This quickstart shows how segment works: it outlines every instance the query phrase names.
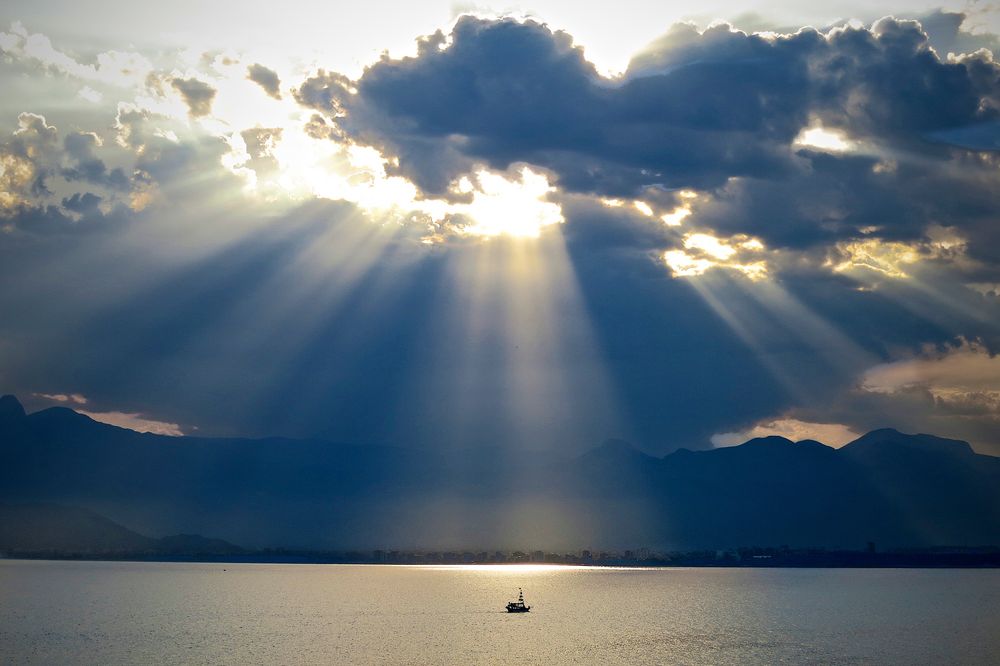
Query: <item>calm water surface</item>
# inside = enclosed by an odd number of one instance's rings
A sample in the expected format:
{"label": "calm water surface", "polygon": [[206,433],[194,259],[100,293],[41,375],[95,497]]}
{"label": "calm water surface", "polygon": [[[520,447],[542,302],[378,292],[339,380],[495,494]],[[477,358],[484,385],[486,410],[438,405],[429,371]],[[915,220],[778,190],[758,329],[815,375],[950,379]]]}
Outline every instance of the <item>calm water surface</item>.
{"label": "calm water surface", "polygon": [[[473,664],[520,660],[533,664],[745,664],[806,663],[979,664],[1000,663],[1000,570],[640,569],[223,564],[0,561],[0,664],[252,664]],[[520,585],[533,611],[513,616],[502,611],[505,602],[515,597]]]}

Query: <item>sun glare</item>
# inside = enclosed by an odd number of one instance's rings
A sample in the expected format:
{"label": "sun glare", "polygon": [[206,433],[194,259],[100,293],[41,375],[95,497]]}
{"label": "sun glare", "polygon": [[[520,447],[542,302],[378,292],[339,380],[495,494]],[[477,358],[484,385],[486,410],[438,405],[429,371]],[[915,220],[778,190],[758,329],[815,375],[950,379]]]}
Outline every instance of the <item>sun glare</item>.
{"label": "sun glare", "polygon": [[654,216],[654,212],[651,206],[645,202],[636,200],[638,201],[633,202],[633,206],[641,213],[645,216],[650,217]]}
{"label": "sun glare", "polygon": [[472,564],[438,565],[429,566],[425,565],[403,565],[413,567],[418,567],[431,570],[476,572],[514,574],[535,573],[548,573],[562,571],[569,571],[583,568],[557,564],[527,563],[517,563],[513,564]]}
{"label": "sun glare", "polygon": [[471,222],[461,228],[463,233],[486,237],[505,235],[523,238],[537,238],[544,227],[564,222],[561,208],[557,204],[546,201],[545,197],[553,190],[545,176],[525,167],[520,171],[520,180],[509,180],[503,176],[483,170],[475,174],[480,188],[473,190],[473,201],[468,204],[460,204],[453,207],[455,212],[468,218]]}
{"label": "sun glare", "polygon": [[472,199],[458,202],[424,197],[407,178],[389,175],[385,158],[372,148],[311,139],[302,132],[285,132],[269,145],[267,157],[275,159],[276,173],[266,178],[247,167],[251,158],[241,147],[229,168],[246,176],[249,188],[266,197],[284,197],[294,199],[311,196],[351,202],[378,218],[410,218],[415,215],[433,224],[440,231],[427,236],[426,243],[442,242],[448,232],[462,236],[489,238],[503,236],[522,238],[538,238],[543,228],[564,222],[561,206],[545,199],[554,190],[545,175],[524,167],[513,175],[481,169],[456,181],[451,190]]}
{"label": "sun glare", "polygon": [[683,206],[674,209],[674,210],[661,216],[661,220],[668,226],[680,226],[684,220],[692,213],[691,209]]}
{"label": "sun glare", "polygon": [[794,142],[796,146],[815,149],[828,152],[845,152],[853,149],[855,145],[842,131],[830,129],[817,125],[805,129],[797,136]]}

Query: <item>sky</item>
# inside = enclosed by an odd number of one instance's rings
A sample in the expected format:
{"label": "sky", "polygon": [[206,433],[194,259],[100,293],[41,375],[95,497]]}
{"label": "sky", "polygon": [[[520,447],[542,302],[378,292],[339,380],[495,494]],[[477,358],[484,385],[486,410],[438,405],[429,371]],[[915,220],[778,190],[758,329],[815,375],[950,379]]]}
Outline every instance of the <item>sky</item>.
{"label": "sky", "polygon": [[879,426],[966,439],[980,452],[1000,455],[1000,63],[1000,7],[987,3],[732,3],[464,3],[181,2],[155,4],[7,2],[0,11],[0,352],[0,392],[17,394],[30,409],[66,405],[108,423],[169,435],[322,437],[346,442],[428,447],[504,446],[516,450],[585,450],[613,437],[653,453],[727,446],[767,433],[840,445]]}

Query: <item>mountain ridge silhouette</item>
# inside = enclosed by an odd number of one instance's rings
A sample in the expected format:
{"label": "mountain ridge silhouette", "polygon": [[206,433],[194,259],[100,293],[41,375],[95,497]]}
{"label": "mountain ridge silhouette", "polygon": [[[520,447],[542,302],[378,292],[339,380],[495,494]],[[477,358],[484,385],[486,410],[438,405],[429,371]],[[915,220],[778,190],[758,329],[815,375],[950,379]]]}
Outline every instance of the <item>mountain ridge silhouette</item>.
{"label": "mountain ridge silhouette", "polygon": [[138,432],[98,422],[63,406],[26,414],[12,395],[0,399],[0,502],[43,502],[84,507],[146,534],[201,533],[250,547],[362,548],[381,545],[450,547],[535,545],[547,548],[637,546],[684,549],[776,544],[825,547],[860,547],[869,541],[900,547],[995,545],[1000,538],[1000,458],[975,453],[968,443],[929,435],[907,435],[891,429],[875,430],[836,450],[812,439],[796,442],[777,436],[752,439],[738,446],[695,451],[682,449],[656,458],[620,440],[608,442],[582,454],[530,454],[494,447],[443,451],[313,440],[174,437]]}

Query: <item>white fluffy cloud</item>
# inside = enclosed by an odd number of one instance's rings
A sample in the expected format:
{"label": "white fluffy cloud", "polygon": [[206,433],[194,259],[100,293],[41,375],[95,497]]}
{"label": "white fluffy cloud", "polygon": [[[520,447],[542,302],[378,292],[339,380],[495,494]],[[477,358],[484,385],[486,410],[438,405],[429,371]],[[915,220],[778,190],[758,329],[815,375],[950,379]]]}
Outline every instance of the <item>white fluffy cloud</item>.
{"label": "white fluffy cloud", "polygon": [[0,50],[9,56],[26,60],[81,80],[122,87],[140,86],[155,67],[145,56],[135,52],[119,51],[112,50],[97,54],[94,64],[83,64],[70,55],[56,48],[45,34],[31,33],[20,22],[14,22],[8,32],[0,33]]}

